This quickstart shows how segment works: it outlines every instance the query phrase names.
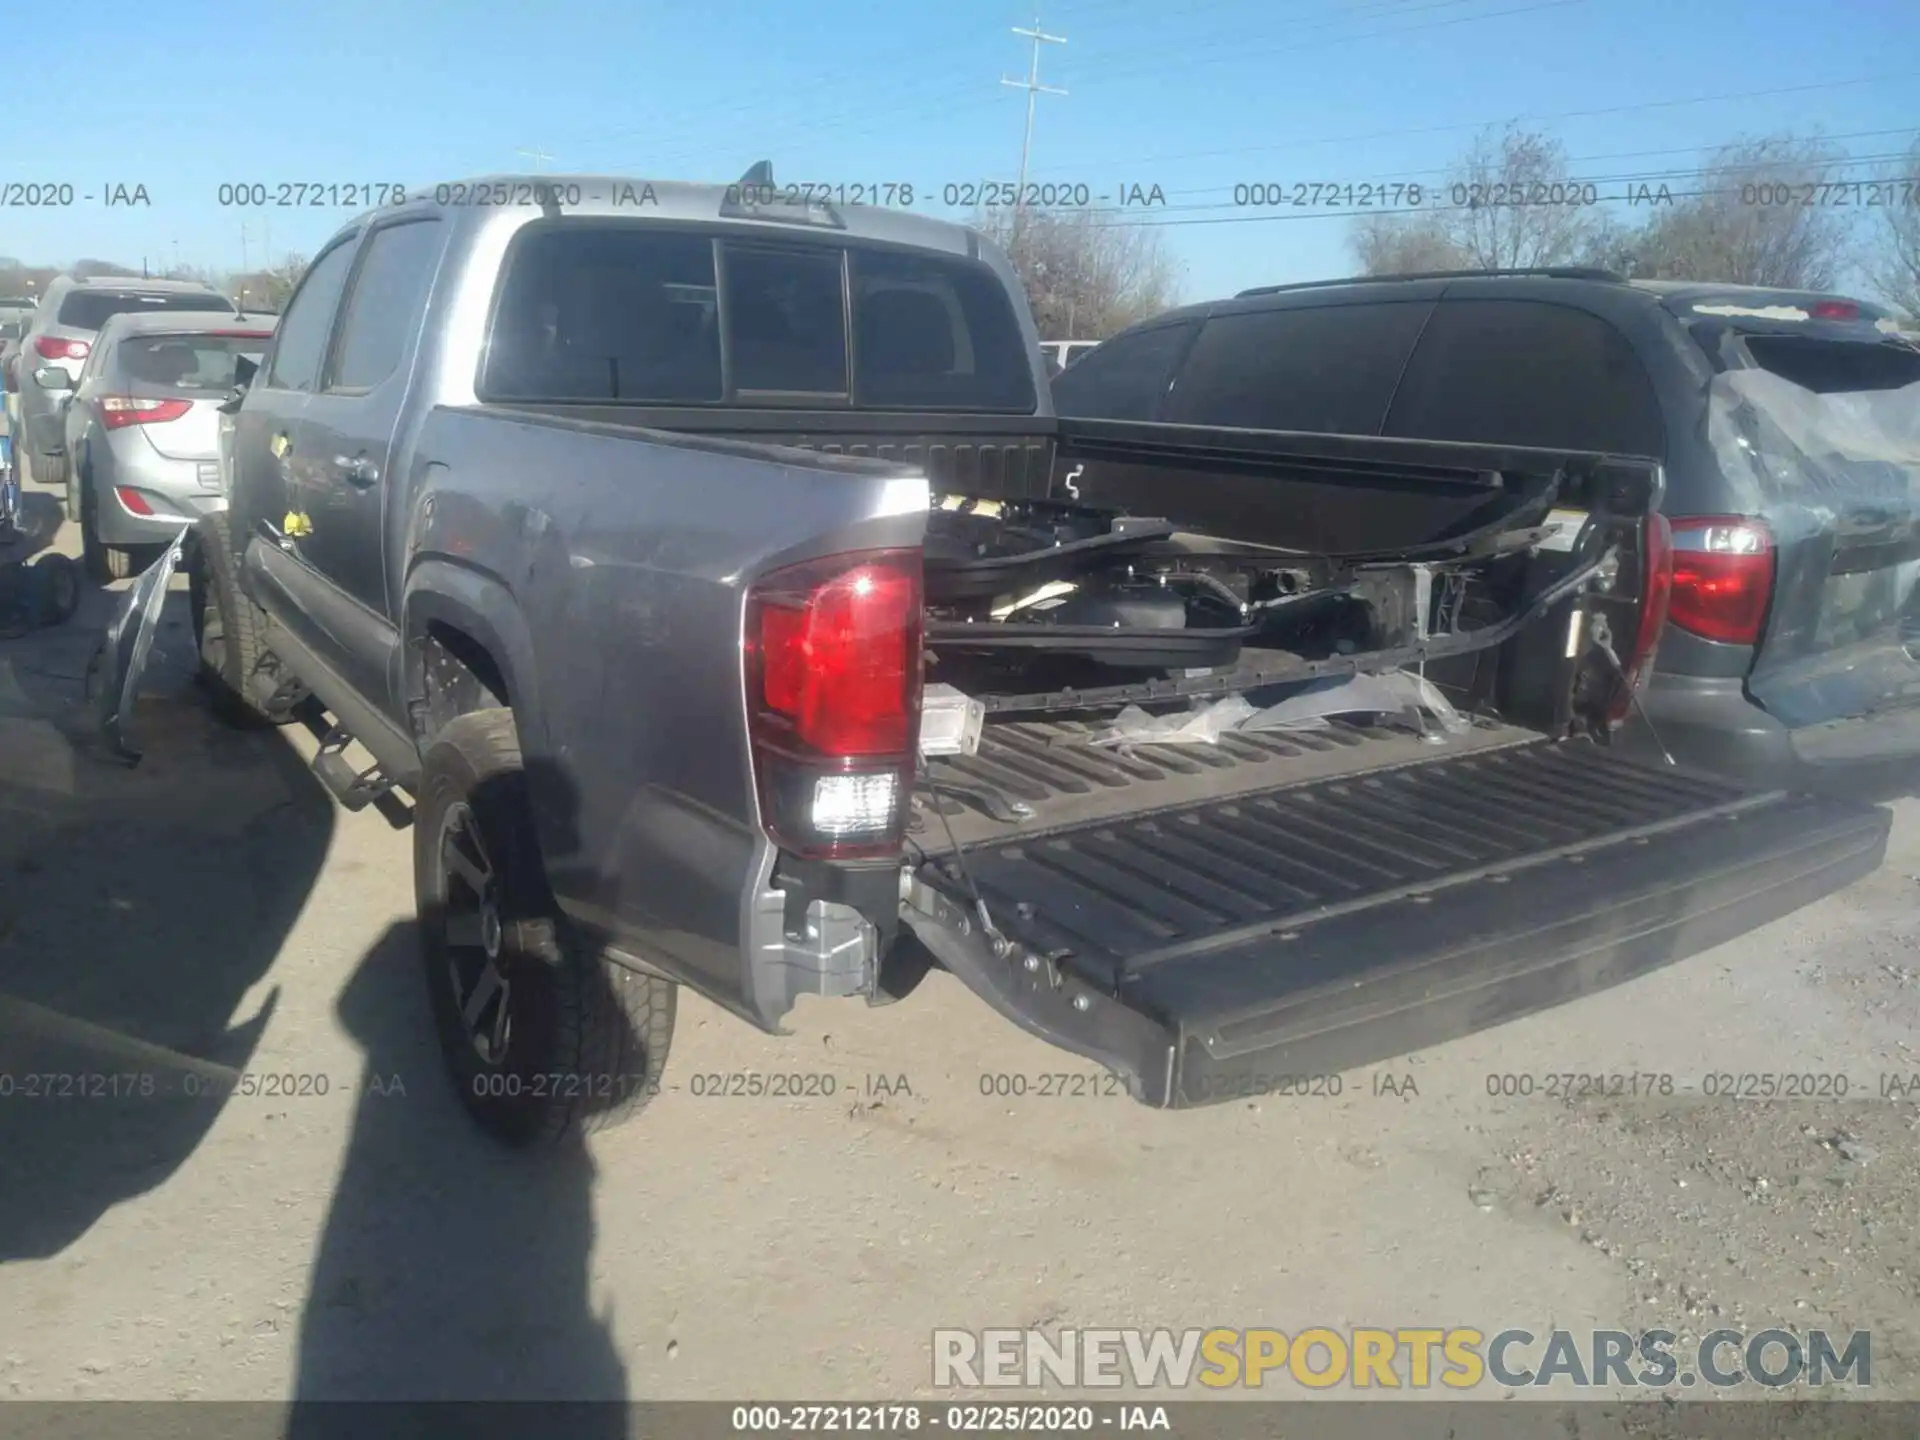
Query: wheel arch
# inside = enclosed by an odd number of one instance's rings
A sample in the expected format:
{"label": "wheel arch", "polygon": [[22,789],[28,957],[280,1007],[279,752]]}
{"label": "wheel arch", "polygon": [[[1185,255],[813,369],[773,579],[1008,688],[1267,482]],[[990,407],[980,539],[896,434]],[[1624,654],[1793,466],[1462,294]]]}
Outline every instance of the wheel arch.
{"label": "wheel arch", "polygon": [[544,754],[546,740],[530,636],[525,620],[507,588],[495,579],[460,566],[435,561],[423,563],[411,573],[402,606],[401,695],[417,741],[423,749],[446,719],[473,709],[496,706],[511,709],[524,753]]}

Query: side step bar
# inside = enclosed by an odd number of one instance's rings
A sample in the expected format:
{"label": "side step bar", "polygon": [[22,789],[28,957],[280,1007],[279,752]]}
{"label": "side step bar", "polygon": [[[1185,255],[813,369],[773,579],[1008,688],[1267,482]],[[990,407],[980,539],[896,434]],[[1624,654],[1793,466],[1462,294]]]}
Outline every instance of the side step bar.
{"label": "side step bar", "polygon": [[354,738],[344,727],[335,726],[324,735],[312,762],[312,770],[316,776],[342,806],[349,811],[358,811],[379,800],[394,788],[394,782],[385,775],[377,763],[363,771],[357,770],[345,756],[345,750]]}

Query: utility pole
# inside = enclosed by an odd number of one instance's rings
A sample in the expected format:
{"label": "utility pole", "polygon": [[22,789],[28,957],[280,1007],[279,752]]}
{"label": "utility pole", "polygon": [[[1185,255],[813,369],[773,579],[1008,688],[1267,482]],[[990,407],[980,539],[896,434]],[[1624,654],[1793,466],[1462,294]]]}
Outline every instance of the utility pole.
{"label": "utility pole", "polygon": [[1066,97],[1067,90],[1044,86],[1039,83],[1039,66],[1040,48],[1043,43],[1066,44],[1066,38],[1041,32],[1040,27],[1037,11],[1032,29],[1013,27],[1012,32],[1031,41],[1029,74],[1024,81],[1002,76],[1002,86],[1025,90],[1027,94],[1026,116],[1016,200],[1016,217],[1025,207],[1025,195],[1037,95],[1041,92]]}
{"label": "utility pole", "polygon": [[531,148],[516,149],[515,154],[527,157],[535,161],[539,169],[544,172],[548,167],[546,162],[556,158],[543,150]]}

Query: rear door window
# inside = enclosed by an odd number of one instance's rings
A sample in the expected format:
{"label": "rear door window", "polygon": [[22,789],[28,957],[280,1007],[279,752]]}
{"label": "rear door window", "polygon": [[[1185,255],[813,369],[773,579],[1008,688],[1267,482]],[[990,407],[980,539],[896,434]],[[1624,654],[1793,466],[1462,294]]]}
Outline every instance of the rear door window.
{"label": "rear door window", "polygon": [[411,220],[377,228],[368,236],[346,303],[340,336],[326,390],[365,393],[394,373],[418,324],[439,256],[442,228],[435,220]]}
{"label": "rear door window", "polygon": [[[1378,433],[1409,353],[1433,304],[1428,300],[1260,310],[1209,319],[1182,370],[1169,401],[1165,418],[1176,423],[1290,431],[1370,435]],[[1095,364],[1100,351],[1082,364]]]}
{"label": "rear door window", "polygon": [[1129,332],[1105,343],[1053,378],[1051,388],[1056,412],[1062,416],[1135,421],[1153,420],[1179,359],[1197,328],[1197,322],[1189,321]]}
{"label": "rear door window", "polygon": [[1427,325],[1388,415],[1386,434],[1400,437],[1593,451],[1665,459],[1666,437],[1656,390],[1628,340],[1608,321],[1573,307],[1529,301],[1443,300]]}

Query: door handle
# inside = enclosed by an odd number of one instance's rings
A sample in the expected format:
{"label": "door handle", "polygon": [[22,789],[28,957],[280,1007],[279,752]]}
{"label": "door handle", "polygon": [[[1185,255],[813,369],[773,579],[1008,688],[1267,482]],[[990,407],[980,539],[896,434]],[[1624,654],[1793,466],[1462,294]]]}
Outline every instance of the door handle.
{"label": "door handle", "polygon": [[361,488],[367,488],[378,482],[378,468],[366,456],[335,456],[334,463],[336,470],[350,483]]}

